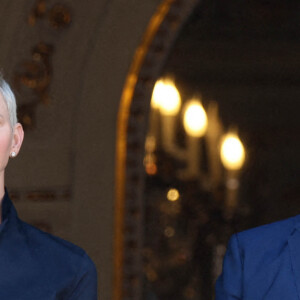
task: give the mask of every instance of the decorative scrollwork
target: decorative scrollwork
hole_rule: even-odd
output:
[[[55,4],[51,9],[49,13],[49,22],[52,27],[56,29],[60,29],[65,27],[70,24],[71,20],[71,15],[69,9],[65,6],[61,4]]]
[[[36,45],[32,47],[31,54],[31,58],[28,60],[23,60],[16,65],[13,77],[14,86],[21,100],[21,104],[19,106],[18,117],[25,129],[31,129],[35,127],[35,108],[40,103],[47,104],[50,102],[49,91],[53,74],[52,59],[55,47],[55,43],[43,42],[47,39],[47,35],[43,32],[42,39]],[[55,4],[48,8],[45,0],[37,0],[34,5],[28,18],[28,24],[33,27],[36,27],[38,21],[47,20],[50,29],[55,30],[59,30],[68,26],[71,22],[71,13],[69,8],[63,4]]]
[[[28,24],[32,26],[36,26],[37,20],[46,18],[48,21],[50,26],[55,29],[61,29],[67,26],[71,23],[71,12],[69,8],[65,5],[60,3],[54,4],[51,8],[47,9],[46,1],[44,0],[37,0],[28,18]]]

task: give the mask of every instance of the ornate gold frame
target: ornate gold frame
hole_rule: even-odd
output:
[[[141,43],[135,53],[123,90],[119,109],[117,125],[116,156],[116,188],[114,246],[114,277],[113,300],[142,300],[142,290],[143,286],[142,275],[143,216],[143,162],[145,135],[147,128],[151,94],[154,84],[160,73],[170,49],[182,26],[200,0],[163,0],[152,17],[145,32]]]

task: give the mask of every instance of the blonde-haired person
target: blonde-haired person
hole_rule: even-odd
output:
[[[1,211],[0,218],[0,299],[13,300],[97,300],[97,274],[95,266],[84,250],[62,239],[44,232],[20,220],[5,187],[5,170],[10,158],[13,158],[18,155],[24,138],[24,132],[21,124],[17,121],[15,97],[10,87],[0,74],[0,207]]]

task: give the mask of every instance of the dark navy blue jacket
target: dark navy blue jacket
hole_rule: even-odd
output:
[[[97,300],[97,274],[96,269],[92,261],[82,249],[64,240],[44,232],[20,220],[6,190],[2,203],[2,222],[0,226],[0,299],[5,300],[93,300]]]
[[[216,300],[300,300],[300,214],[298,216],[252,229],[233,235],[229,243],[223,264],[223,271],[216,284]]]

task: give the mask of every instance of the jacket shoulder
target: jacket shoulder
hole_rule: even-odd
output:
[[[243,267],[249,271],[251,270],[254,272],[262,265],[270,263],[276,259],[287,245],[288,244],[288,240],[294,230],[297,223],[297,218],[299,219],[300,215],[296,217],[293,217],[283,220],[260,226],[241,232],[236,234],[240,255]]]
[[[233,235],[228,244],[228,248],[224,259],[222,274],[217,281],[216,286],[216,299],[245,299],[262,299],[261,295],[266,295],[268,288],[272,286],[274,279],[278,274],[277,270],[282,269],[282,257],[286,257],[285,254],[289,255],[288,248],[288,241],[300,219],[300,215],[283,220],[264,225],[241,232]],[[235,297],[228,297],[230,295]]]
[[[254,243],[256,247],[260,243],[265,244],[270,244],[282,241],[286,241],[289,236],[295,227],[297,223],[297,218],[299,218],[300,220],[300,216],[295,216],[297,217],[292,217],[282,220],[267,224],[252,228],[241,232],[236,235],[240,244],[249,246]]]
[[[93,262],[84,250],[80,247],[68,241],[39,229],[21,220],[20,221],[21,229],[25,238],[28,247],[39,262],[43,263],[47,263],[48,265],[52,263],[56,266],[60,266],[71,273],[76,273],[80,270],[84,272],[87,271],[91,272],[96,273],[96,269]]]
[[[31,243],[35,243],[36,248],[37,247],[49,247],[53,250],[58,249],[59,251],[68,252],[71,254],[82,256],[85,252],[83,249],[76,245],[64,239],[44,231],[25,222],[21,220],[20,219],[22,229],[24,234],[26,234],[27,238],[29,239]]]

